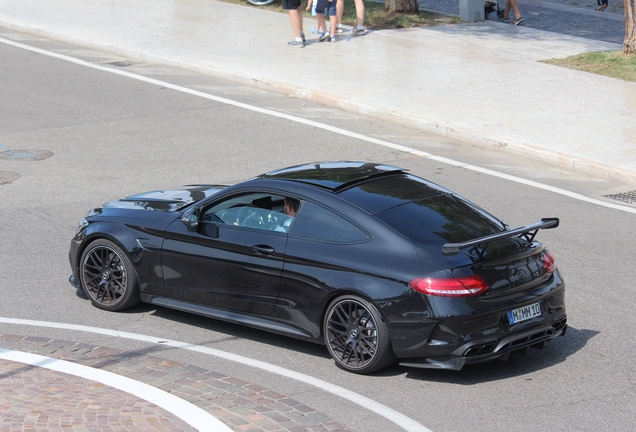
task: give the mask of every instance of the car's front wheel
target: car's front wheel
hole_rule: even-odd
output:
[[[334,300],[329,306],[326,313],[324,323],[324,333],[326,344],[330,354],[339,367],[351,372],[362,374],[368,374],[389,366],[395,361],[395,356],[392,350],[388,328],[374,306],[365,300],[356,296],[344,296]]]
[[[112,311],[120,311],[131,307],[139,302],[139,294],[137,277],[132,264],[125,253],[114,243],[105,239],[99,239],[90,244],[83,252],[80,263],[80,277],[83,290],[95,306],[102,309]]]

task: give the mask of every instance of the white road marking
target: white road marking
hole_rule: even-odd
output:
[[[152,403],[175,415],[199,431],[232,432],[232,429],[202,409],[188,402],[162,390],[138,381],[109,372],[70,362],[39,355],[4,349],[0,349],[0,358],[6,360],[44,368],[97,382],[133,395]]]
[[[314,377],[280,367],[269,363],[211,348],[187,343],[138,334],[88,326],[60,323],[0,317],[0,322],[8,324],[55,328],[59,329],[79,331],[140,341],[192,351],[221,358],[283,376],[310,385],[350,401],[379,415],[399,426],[406,431],[413,432],[431,432],[429,429],[412,419],[378,402],[344,388]]]
[[[478,172],[528,186],[544,190],[578,200],[620,211],[636,214],[636,209],[596,199],[563,189],[547,185],[515,176],[449,159],[398,144],[378,139],[343,129],[306,119],[275,111],[246,104],[166,82],[124,71],[94,64],[65,55],[33,47],[6,39],[0,37],[0,42],[6,44],[94,69],[118,75],[181,92],[226,104],[299,123],[329,131],[334,133],[429,159],[442,163]]]

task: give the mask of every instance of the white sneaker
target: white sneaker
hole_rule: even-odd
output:
[[[297,48],[303,48],[304,46],[304,45],[303,41],[298,41],[294,39],[286,44],[290,47]]]
[[[353,35],[362,35],[366,34],[367,30],[365,27],[354,27],[351,31],[350,33]]]

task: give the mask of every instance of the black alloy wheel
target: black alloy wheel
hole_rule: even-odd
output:
[[[327,311],[324,323],[324,333],[327,346],[330,354],[338,366],[348,371],[361,374],[371,373],[386,367],[395,362],[395,356],[392,350],[388,329],[375,307],[363,299],[355,296],[345,296],[336,299],[330,305]]]
[[[83,290],[95,306],[102,309],[112,311],[119,311],[133,306],[139,302],[138,285],[137,278],[131,262],[123,251],[111,241],[104,239],[99,239],[89,245],[81,256],[80,274]]]

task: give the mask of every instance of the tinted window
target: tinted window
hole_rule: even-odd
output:
[[[295,219],[289,231],[290,235],[306,237],[322,240],[342,243],[362,241],[368,239],[368,236],[361,230],[353,224],[340,216],[322,207],[309,202],[305,202]]]
[[[417,177],[407,174],[399,174],[401,175],[389,176],[362,183],[358,186],[345,190],[338,194],[347,200],[367,209],[372,213],[377,213],[392,207],[398,206],[411,201],[420,200],[444,193],[449,192],[441,187]]]
[[[460,242],[503,231],[503,226],[486,213],[479,210],[464,200],[456,196],[444,194],[427,199],[412,202],[387,210],[375,216],[406,237],[423,245],[442,245],[448,242]]]
[[[205,222],[222,223],[228,225],[232,225],[264,230],[286,232],[286,227],[290,224],[285,222],[291,218],[283,212],[284,197],[266,193],[253,193],[230,197],[212,206],[204,211],[201,218],[201,222]]]

